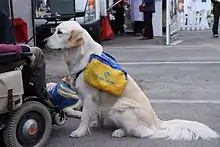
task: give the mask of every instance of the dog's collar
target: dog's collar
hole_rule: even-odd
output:
[[[83,68],[82,70],[80,70],[77,74],[76,72],[75,81],[76,81],[79,76],[84,70]]]

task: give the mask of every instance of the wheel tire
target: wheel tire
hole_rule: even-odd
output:
[[[21,132],[17,132],[18,126],[22,125],[20,124],[19,124],[22,119],[24,117],[30,113],[33,114],[30,112],[35,112],[36,114],[40,114],[41,117],[44,122],[43,124],[44,124],[43,128],[46,129],[42,132],[42,136],[38,142],[30,146],[37,147],[41,147],[46,146],[47,143],[50,137],[52,128],[52,119],[50,113],[47,108],[42,103],[35,101],[26,101],[28,102],[24,102],[20,108],[14,112],[13,112],[12,116],[9,121],[5,129],[4,128],[3,136],[5,143],[7,147],[25,147],[19,142],[18,138],[17,133],[23,133]],[[24,123],[23,127],[25,125]]]

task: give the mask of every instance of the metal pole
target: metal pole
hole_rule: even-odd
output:
[[[73,0],[73,9],[74,17],[74,21],[76,21],[76,5],[75,0]]]
[[[14,26],[14,17],[13,4],[12,0],[9,0],[10,14],[12,26],[11,24],[12,31],[13,43],[14,44],[16,44],[16,40]]]
[[[33,42],[34,44],[32,45],[36,46],[36,30],[35,19],[36,13],[35,15],[36,1],[35,0],[31,0],[31,9],[32,13],[31,17],[32,21],[32,27],[33,29],[32,30],[33,36],[30,38],[29,39],[26,43],[27,45],[33,38]]]
[[[118,0],[117,2],[110,6],[107,10],[108,11],[121,2],[123,0]]]

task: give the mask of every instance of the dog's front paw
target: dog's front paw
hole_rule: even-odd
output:
[[[77,138],[85,136],[87,133],[87,131],[84,131],[76,130],[72,132],[69,136],[69,137],[73,138]]]

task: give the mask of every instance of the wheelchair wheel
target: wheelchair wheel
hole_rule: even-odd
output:
[[[47,108],[47,107],[42,104],[42,103],[35,101],[26,101],[28,102],[24,102],[22,106],[17,110],[13,113],[7,126],[4,130],[3,135],[4,140],[7,147],[42,147],[46,145],[51,134],[52,126],[52,119],[50,113]]]

